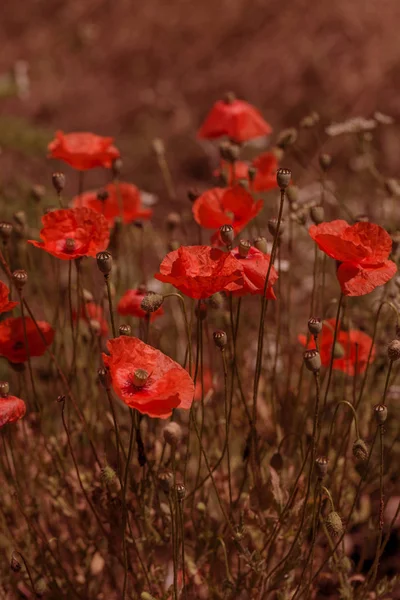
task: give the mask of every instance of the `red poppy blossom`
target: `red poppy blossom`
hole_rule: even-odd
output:
[[[271,152],[265,152],[257,157],[250,163],[243,161],[237,161],[231,165],[225,161],[221,161],[220,169],[214,171],[214,176],[219,176],[222,171],[228,174],[228,183],[231,186],[240,179],[248,179],[248,171],[250,166],[256,168],[256,172],[254,180],[251,184],[252,190],[256,192],[265,192],[278,188],[276,177],[276,173],[278,169],[278,161],[275,154]]]
[[[231,98],[225,100],[217,101],[212,108],[206,117],[198,132],[198,137],[205,139],[214,139],[225,136],[238,143],[245,142],[255,138],[269,135],[272,131],[271,127],[263,118],[259,111],[250,104],[244,101]]]
[[[118,313],[123,316],[131,316],[141,318],[145,318],[149,313],[145,312],[141,307],[142,300],[143,300],[147,293],[145,289],[139,288],[137,289],[131,289],[127,290],[120,300],[117,309]],[[150,321],[154,321],[158,317],[163,315],[165,313],[161,305],[155,312],[150,313]]]
[[[80,132],[65,134],[61,131],[55,132],[55,139],[48,145],[49,157],[62,160],[74,168],[83,171],[97,167],[101,167],[110,168],[114,159],[119,158],[120,154],[117,148],[112,145],[113,138],[99,136],[92,133]]]
[[[10,291],[6,284],[0,281],[0,314],[6,312],[11,311],[16,305],[17,307],[18,302],[12,301],[9,300],[9,293]]]
[[[122,217],[123,223],[129,223],[137,219],[149,219],[154,211],[144,208],[141,204],[141,198],[140,191],[135,185],[127,183],[118,183],[120,184],[109,183],[103,190],[86,192],[81,195],[74,198],[71,204],[75,207],[85,206],[103,215],[107,220],[110,226],[112,226],[116,217]],[[107,196],[103,201],[101,198],[101,191],[107,192]]]
[[[86,256],[96,257],[97,253],[106,249],[109,242],[109,227],[106,218],[87,207],[81,208],[53,210],[42,217],[43,227],[40,232],[41,242],[27,240],[36,247],[41,248],[56,257],[65,260],[70,260]]]
[[[240,256],[238,247],[231,251],[231,255],[240,262],[243,268],[243,284],[241,288],[232,292],[234,296],[243,296],[248,294],[255,295],[262,295],[264,290],[266,278],[270,262],[270,255],[265,254],[256,248],[251,246],[247,255],[244,259]],[[278,273],[272,264],[270,271],[266,294],[266,298],[273,299],[277,299],[272,286],[278,281]],[[231,285],[225,287],[226,292],[231,290]]]
[[[26,412],[26,407],[25,402],[21,399],[17,397],[7,394],[6,396],[0,397],[0,428],[7,424],[16,422],[24,416]]]
[[[93,326],[96,325],[98,326],[99,335],[103,336],[107,336],[108,332],[108,324],[104,317],[104,313],[102,307],[94,302],[87,302],[81,307],[80,314],[80,318]],[[73,318],[76,322],[77,318],[77,313],[74,309],[73,314]]]
[[[341,371],[351,376],[365,372],[372,343],[372,338],[367,334],[359,330],[352,329],[348,330],[340,330],[340,321],[336,340],[335,353],[338,357],[333,360],[333,369]],[[322,365],[328,367],[330,363],[333,343],[336,319],[329,319],[323,322],[322,332],[319,336],[319,349]],[[298,339],[304,347],[307,343],[307,337],[301,334]],[[316,347],[313,340],[310,340],[307,347],[312,348]],[[371,363],[375,357],[375,345],[371,354]]]
[[[186,246],[167,254],[160,266],[160,272],[155,275],[156,279],[173,285],[187,296],[197,299],[204,299],[226,288],[228,284],[232,284],[232,289],[239,289],[243,283],[243,266],[230,254],[218,249],[207,246]]]
[[[22,317],[12,317],[0,322],[0,355],[6,358],[13,363],[21,363],[27,361],[28,357],[26,350],[23,322]],[[42,356],[45,352],[47,347],[53,342],[54,336],[54,331],[50,324],[44,321],[38,321],[37,324],[46,342],[46,345],[41,337],[33,320],[27,317],[25,320],[27,339],[29,350],[29,355],[32,357]]]
[[[263,200],[254,201],[250,193],[240,185],[236,185],[228,188],[213,188],[205,192],[196,199],[192,207],[194,218],[198,224],[205,228],[218,230],[223,224],[229,224],[233,226],[235,235],[242,231],[251,220],[259,214],[263,207]]]
[[[150,416],[158,418],[168,418],[175,408],[189,409],[192,403],[194,394],[194,384],[192,378],[180,365],[158,350],[133,337],[122,337],[107,341],[107,347],[111,356],[103,355],[104,363],[109,369],[114,390],[121,400],[130,407]]]
[[[392,248],[392,240],[388,233],[378,225],[367,222],[359,222],[352,226],[342,220],[336,220],[331,222],[311,226],[309,230],[310,235],[315,241],[321,250],[340,263],[337,271],[337,275],[343,294],[347,296],[360,296],[370,293],[377,287],[383,285],[393,277],[397,270],[396,264],[388,259]]]

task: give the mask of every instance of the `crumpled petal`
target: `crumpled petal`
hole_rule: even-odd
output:
[[[26,407],[25,402],[21,399],[11,395],[4,397],[0,397],[0,428],[9,423],[13,423],[19,420],[25,415],[26,411]]]
[[[337,270],[337,275],[343,294],[347,296],[361,296],[371,293],[377,287],[385,284],[396,274],[397,270],[396,264],[390,260],[386,260],[385,262],[379,265],[358,265],[351,263],[342,263]]]

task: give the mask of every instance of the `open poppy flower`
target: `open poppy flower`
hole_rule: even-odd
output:
[[[109,227],[105,217],[86,207],[81,208],[53,210],[42,217],[43,227],[40,232],[41,242],[30,240],[28,242],[63,260],[70,260],[86,256],[96,257],[97,253],[106,249],[109,242]]]
[[[347,296],[360,296],[370,293],[377,287],[385,284],[393,277],[397,270],[396,264],[388,259],[392,248],[392,240],[388,233],[378,225],[367,222],[359,222],[352,226],[343,220],[336,220],[331,222],[311,226],[309,230],[310,235],[318,245],[320,249],[340,263],[337,271],[337,275],[343,294]]]
[[[0,314],[6,312],[11,311],[16,305],[17,307],[18,302],[12,301],[9,300],[9,289],[6,284],[0,281]]]
[[[48,145],[49,157],[62,160],[74,168],[83,171],[97,167],[101,167],[110,168],[114,159],[119,158],[120,154],[117,148],[112,145],[113,138],[99,136],[92,133],[80,132],[65,134],[61,131],[55,132],[55,139]]]
[[[139,189],[134,184],[124,183],[115,184],[110,182],[103,190],[86,192],[81,195],[74,198],[71,204],[75,207],[85,206],[103,215],[107,220],[110,226],[112,226],[116,217],[121,217],[124,223],[129,223],[137,219],[149,219],[154,211],[144,208],[141,204],[141,197]],[[101,192],[105,191],[105,200],[101,199]]]
[[[94,302],[87,302],[81,307],[80,314],[80,319],[81,319],[92,325],[93,329],[98,329],[99,335],[103,336],[107,336],[108,332],[108,326],[107,322],[104,317],[104,313],[102,307]],[[76,321],[77,319],[77,313],[74,309],[73,314],[73,320]]]
[[[12,317],[0,322],[0,355],[6,358],[13,363],[21,363],[27,361],[28,357],[26,350],[23,323],[22,317]],[[32,319],[27,317],[25,321],[27,339],[29,350],[29,355],[32,357],[42,356],[45,352],[47,347],[53,342],[54,336],[54,331],[50,324],[44,321],[38,321],[37,324],[46,342],[45,345],[41,336],[37,330],[35,323]]]
[[[252,162],[236,161],[232,165],[225,161],[221,161],[220,168],[214,171],[214,175],[218,177],[222,171],[228,174],[228,183],[231,186],[240,179],[248,179],[248,171],[250,166],[256,168],[256,172],[254,180],[252,183],[252,190],[256,192],[266,192],[278,187],[276,177],[276,173],[278,169],[278,162],[275,154],[271,152],[265,152],[255,158]]]
[[[335,348],[335,358],[333,362],[333,369],[341,371],[351,376],[365,372],[372,343],[372,338],[367,334],[359,330],[352,329],[348,330],[340,330],[340,321]],[[328,367],[330,363],[333,343],[336,319],[328,319],[323,322],[322,332],[319,336],[319,349],[322,365]],[[301,334],[298,338],[303,347],[307,345],[307,337]],[[310,349],[315,347],[314,341],[310,339],[307,348]],[[371,363],[375,357],[375,347],[373,347],[371,358]]]
[[[227,284],[232,284],[232,289],[240,289],[243,283],[243,266],[231,254],[208,246],[186,246],[167,254],[160,266],[160,272],[155,275],[156,279],[173,285],[183,293],[191,298],[204,299],[226,288]]]
[[[231,255],[240,262],[243,268],[243,286],[238,290],[232,290],[233,296],[243,296],[248,294],[255,295],[262,295],[264,290],[266,278],[270,262],[270,255],[265,254],[256,248],[251,246],[246,257],[240,256],[238,247],[231,251]],[[278,281],[278,273],[272,264],[269,275],[269,279],[265,297],[271,299],[277,299],[272,286]],[[231,283],[224,289],[231,292]]]
[[[127,290],[118,303],[117,310],[120,315],[125,316],[125,315],[141,318],[145,318],[148,314],[141,307],[142,301],[148,292],[142,288],[132,289]],[[161,305],[155,312],[150,313],[150,321],[154,321],[158,317],[163,315],[165,313]]]
[[[250,104],[244,101],[235,99],[232,95],[227,95],[227,98],[216,102],[209,113],[206,117],[198,132],[198,137],[205,139],[216,139],[225,136],[238,143],[242,143],[255,138],[269,135],[272,131],[271,127],[263,118],[259,111]]]
[[[21,399],[17,397],[7,394],[7,395],[0,397],[0,428],[7,424],[16,422],[24,416],[26,412],[26,407],[25,402]]]
[[[263,201],[261,200],[254,202],[251,194],[240,185],[236,185],[228,188],[213,188],[205,192],[196,199],[192,208],[194,218],[198,224],[205,228],[218,230],[223,224],[229,224],[233,226],[235,235],[242,231],[251,220],[259,214],[263,207]],[[219,232],[217,232],[215,238],[219,240]]]
[[[192,378],[180,365],[158,350],[133,337],[121,337],[107,341],[107,347],[111,356],[103,355],[104,365],[109,368],[113,389],[125,404],[143,414],[158,418],[168,418],[175,408],[189,409],[192,403],[194,394],[194,384]]]

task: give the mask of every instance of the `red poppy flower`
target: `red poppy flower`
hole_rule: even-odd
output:
[[[154,275],[156,279],[173,285],[183,293],[192,298],[201,299],[206,298],[224,289],[228,284],[232,284],[232,289],[239,289],[243,282],[243,266],[230,253],[226,253],[218,249],[207,246],[186,246],[167,254],[160,266],[160,273]]]
[[[21,363],[27,361],[28,357],[26,351],[23,323],[22,317],[14,318],[12,317],[0,322],[0,356],[7,358],[10,362],[17,363]],[[47,344],[44,344],[41,336],[37,330],[35,323],[31,318],[25,318],[26,331],[30,357],[34,357],[43,355],[46,349],[52,342],[54,338],[54,329],[46,322],[42,320],[37,323]]]
[[[236,185],[228,188],[213,188],[205,192],[197,198],[192,207],[194,218],[198,224],[205,228],[212,229],[218,229],[225,224],[229,224],[233,226],[236,235],[245,228],[250,221],[259,214],[263,207],[263,200],[254,201],[250,193],[244,189],[241,185]]]
[[[158,350],[133,337],[122,337],[107,341],[107,346],[111,356],[103,355],[104,364],[109,368],[113,387],[116,393],[128,406],[152,417],[166,418],[170,416],[175,408],[190,409],[194,394],[194,384],[192,378],[180,365]]]
[[[145,318],[149,314],[142,310],[141,305],[143,299],[147,293],[142,287],[137,289],[133,289],[127,290],[120,300],[118,304],[117,310],[120,315],[125,316],[127,315],[140,318]],[[164,314],[162,306],[150,315],[150,321],[154,321],[158,317]]]
[[[252,186],[252,190],[258,192],[265,192],[277,188],[276,174],[278,167],[278,162],[274,153],[270,152],[265,152],[257,157],[250,163],[243,161],[236,161],[232,166],[225,161],[221,161],[220,169],[214,171],[214,175],[218,177],[222,171],[228,174],[228,182],[231,186],[240,179],[248,179],[248,173],[249,167],[256,167],[256,174]]]
[[[341,263],[338,268],[337,275],[343,294],[347,296],[360,296],[370,293],[377,287],[383,285],[393,277],[397,270],[396,264],[388,259],[392,246],[392,240],[388,233],[378,225],[367,222],[359,222],[352,226],[342,219],[330,222],[311,226],[309,230],[310,235],[326,254]]]
[[[43,228],[40,233],[41,242],[30,240],[28,242],[63,260],[70,260],[85,256],[95,257],[97,253],[106,249],[109,242],[109,229],[107,221],[104,216],[99,214],[87,207],[71,209],[63,209],[52,211],[42,217]]]
[[[348,330],[340,330],[340,321],[335,348],[335,355],[338,357],[333,360],[333,369],[342,371],[351,376],[365,372],[372,343],[372,338],[367,334],[359,330],[352,329]],[[319,348],[322,365],[328,367],[330,363],[336,319],[329,319],[323,322],[322,332],[319,336]],[[302,345],[306,347],[307,341],[306,335],[300,335],[299,340]],[[315,348],[313,340],[309,340],[308,348]],[[374,345],[371,356],[371,363],[375,357],[375,347]]]
[[[104,313],[102,307],[93,302],[87,302],[81,307],[80,314],[80,318],[89,323],[95,328],[98,327],[99,335],[104,336],[108,336],[108,324],[104,317]],[[77,313],[74,309],[73,314],[73,318],[76,322],[77,318]]]
[[[12,301],[9,300],[9,289],[6,284],[0,281],[0,314],[6,312],[11,311],[16,305],[17,307],[18,302]]]
[[[55,132],[55,139],[48,145],[49,157],[62,160],[74,168],[82,171],[98,167],[110,168],[114,159],[118,158],[120,154],[117,148],[112,145],[113,138],[99,136],[92,133],[81,132],[65,134],[61,131]]]
[[[8,394],[5,396],[0,398],[0,428],[9,423],[13,423],[21,419],[25,415],[26,411],[26,407],[25,402],[21,399],[17,397]]]
[[[244,259],[240,256],[238,247],[231,251],[231,255],[241,263],[243,268],[243,284],[241,288],[232,292],[234,296],[243,296],[248,294],[255,295],[262,295],[264,290],[265,283],[270,261],[270,255],[265,254],[252,246]],[[266,297],[270,299],[276,299],[274,291],[272,287],[276,282],[278,278],[278,273],[272,265],[269,275],[269,279],[266,293]],[[226,292],[231,290],[231,284],[225,287]]]
[[[98,197],[103,190],[95,191],[89,191],[73,199],[72,204],[75,207],[85,206],[105,216],[110,226],[112,226],[115,218],[121,216],[124,223],[129,223],[137,219],[149,219],[154,211],[142,207],[141,200],[140,191],[135,185],[127,183],[120,183],[117,185],[110,183],[104,189],[108,196],[103,200]],[[121,203],[122,205],[122,216],[121,213]]]
[[[244,101],[231,98],[225,100],[217,101],[205,119],[198,132],[198,137],[208,139],[214,139],[225,136],[236,142],[241,143],[259,137],[268,135],[272,132],[272,128],[263,118],[259,111],[250,104]]]

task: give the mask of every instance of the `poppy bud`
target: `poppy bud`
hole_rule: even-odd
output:
[[[283,466],[283,460],[282,456],[279,452],[275,452],[272,456],[270,460],[270,466],[278,472],[282,470]]]
[[[279,168],[276,175],[278,187],[281,189],[285,189],[289,186],[291,179],[291,172],[289,169],[285,168]]]
[[[187,193],[187,195],[188,199],[192,202],[194,202],[199,196],[200,195],[198,191],[194,189],[189,189]]]
[[[35,202],[39,203],[43,198],[46,192],[45,187],[41,185],[37,184],[39,185],[33,185],[31,189],[31,197]]]
[[[104,387],[106,389],[110,389],[111,383],[111,377],[108,369],[104,368],[99,368],[98,371],[98,377],[100,382]]]
[[[327,528],[331,535],[336,536],[334,537],[341,535],[343,531],[343,524],[340,515],[335,511],[331,511],[327,516],[325,520],[325,524]]]
[[[130,325],[126,324],[122,324],[119,328],[119,336],[131,336],[131,329]]]
[[[161,489],[167,494],[168,494],[173,484],[173,474],[170,470],[166,469],[161,471],[160,471],[158,475],[158,479]]]
[[[10,563],[10,567],[12,571],[17,573],[18,572],[21,570],[22,566],[21,562],[17,559],[14,553],[13,552]]]
[[[208,300],[210,306],[214,309],[218,309],[223,308],[223,307],[225,303],[225,299],[222,293],[220,292],[216,292],[218,293],[213,294]]]
[[[314,336],[316,336],[320,334],[323,326],[320,318],[313,317],[309,319],[308,324],[308,329],[310,333]]]
[[[9,383],[5,381],[0,381],[0,397],[5,398],[8,396],[9,392]]]
[[[65,179],[65,174],[61,172],[54,172],[52,175],[52,183],[55,190],[57,194],[61,194],[65,187],[66,177]]]
[[[76,245],[75,239],[71,238],[66,238],[64,246],[64,251],[67,253],[71,253],[75,251]]]
[[[342,345],[338,342],[336,342],[334,348],[334,350],[333,355],[335,359],[339,359],[344,357],[345,355],[345,350]]]
[[[365,462],[368,458],[368,448],[365,442],[360,438],[354,441],[352,449],[353,455],[358,461]]]
[[[328,458],[324,456],[318,456],[315,461],[315,465],[318,478],[323,479],[326,475],[328,471]]]
[[[133,382],[135,386],[140,388],[144,386],[148,380],[149,374],[146,370],[142,369],[136,369],[134,373]]]
[[[312,206],[310,210],[310,216],[313,222],[313,223],[317,225],[322,223],[325,219],[324,214],[324,208],[321,206]]]
[[[177,495],[178,501],[182,502],[184,499],[186,495],[186,488],[183,483],[178,483],[177,485],[176,483],[175,490]]]
[[[105,466],[105,467],[101,469],[100,476],[102,482],[107,485],[113,483],[116,479],[116,474],[114,470],[108,465]]]
[[[221,330],[215,330],[213,334],[213,339],[215,344],[220,350],[224,350],[227,344],[227,335],[225,331]]]
[[[329,154],[325,153],[322,153],[319,157],[319,163],[322,170],[326,172],[330,167],[332,162],[332,158]]]
[[[164,427],[163,434],[165,442],[171,446],[176,446],[180,441],[182,437],[182,430],[178,423],[172,421]]]
[[[287,188],[286,193],[288,199],[291,206],[292,210],[296,210],[295,205],[296,202],[297,204],[298,198],[299,190],[297,186],[292,185]]]
[[[107,190],[103,189],[104,190],[99,190],[97,193],[97,199],[102,202],[104,202],[109,198],[109,194]]]
[[[248,178],[250,182],[254,182],[257,172],[257,168],[253,166],[249,166],[248,171]]]
[[[5,221],[1,221],[0,224],[0,235],[4,243],[6,243],[9,239],[12,233],[13,227],[11,223]]]
[[[23,288],[27,282],[28,278],[28,275],[26,271],[22,269],[17,269],[19,270],[14,271],[12,275],[12,279],[17,290],[20,292]]]
[[[321,366],[321,360],[319,352],[315,348],[310,350],[306,350],[303,355],[304,364],[308,370],[314,372],[314,373],[319,371]]]
[[[242,258],[246,258],[248,255],[249,251],[251,247],[251,244],[249,240],[241,239],[239,242],[238,246],[239,256]]]
[[[400,340],[396,339],[392,340],[388,346],[387,352],[388,354],[389,360],[393,362],[398,360],[400,357]]]
[[[112,162],[112,174],[114,179],[116,179],[120,177],[122,170],[123,166],[123,162],[121,158],[117,156]]]
[[[205,319],[207,315],[207,304],[204,302],[200,302],[197,306],[196,304],[195,313],[196,317],[201,321]]]
[[[168,214],[166,222],[167,226],[167,228],[171,231],[172,231],[181,225],[181,218],[179,214],[175,212],[173,212]]]
[[[234,163],[238,159],[240,154],[240,150],[239,146],[228,141],[225,141],[220,144],[219,148],[221,159],[226,161],[230,163]]]
[[[279,148],[284,149],[294,144],[297,140],[298,134],[296,128],[288,128],[283,130],[278,134],[278,138],[276,144]]]
[[[141,309],[147,313],[151,313],[157,311],[161,306],[163,304],[164,298],[162,295],[155,292],[149,291],[144,297],[141,303]]]
[[[268,229],[271,235],[274,237],[278,234],[281,238],[284,232],[285,226],[285,225],[284,221],[281,221],[279,228],[279,234],[278,231],[278,220],[277,218],[273,218],[268,220]]]
[[[106,251],[102,251],[102,252],[97,253],[96,257],[97,263],[97,265],[99,269],[104,275],[108,275],[111,271],[112,267],[112,261],[113,263],[112,257],[110,253]]]
[[[171,252],[172,252],[178,249],[181,245],[179,241],[177,240],[170,240],[168,243],[168,251]]]
[[[254,240],[254,247],[265,254],[269,253],[268,252],[268,245],[267,241],[265,237],[260,236]]]
[[[385,423],[387,418],[388,411],[386,405],[382,404],[377,404],[374,408],[374,413],[375,419],[378,425],[381,425]]]
[[[234,231],[232,225],[227,224],[220,226],[220,237],[223,244],[228,247],[231,246],[235,236]]]

